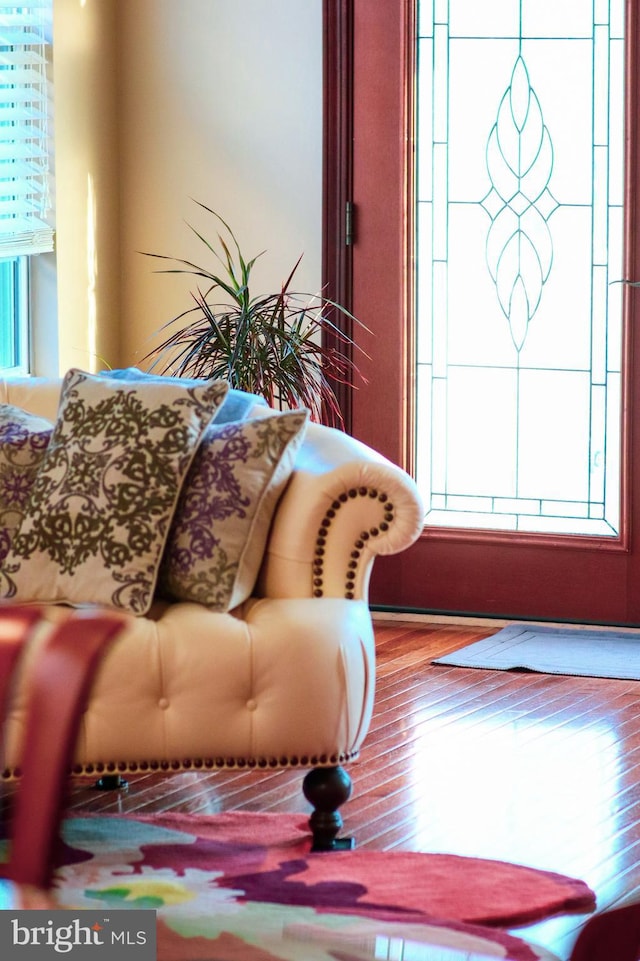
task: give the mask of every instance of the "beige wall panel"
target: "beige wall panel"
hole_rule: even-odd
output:
[[[152,336],[162,324],[190,304],[186,278],[155,274],[158,263],[140,254],[147,251],[214,264],[205,247],[188,231],[187,222],[215,238],[216,223],[196,207],[195,199],[217,210],[233,228],[247,258],[266,250],[256,269],[256,294],[278,289],[300,254],[304,254],[296,289],[318,292],[321,281],[322,0],[118,0],[118,11],[121,220],[120,224],[122,347],[121,364],[138,363],[155,340]]]
[[[118,151],[114,60],[117,4],[109,0],[54,0],[54,94],[57,299],[58,349],[57,365],[61,373],[72,365],[92,370],[118,362],[120,351],[119,218]],[[55,351],[45,351],[41,324],[35,373],[58,373],[50,369]]]

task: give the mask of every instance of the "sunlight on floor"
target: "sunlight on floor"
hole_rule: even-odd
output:
[[[593,887],[611,875],[611,867],[603,867],[616,853],[617,817],[611,802],[618,790],[619,751],[615,734],[607,723],[585,721],[585,726],[526,718],[512,713],[478,721],[477,715],[467,724],[463,716],[448,716],[419,722],[415,729],[415,753],[410,786],[419,820],[418,844],[425,850],[440,850],[463,855],[503,859],[580,877]]]

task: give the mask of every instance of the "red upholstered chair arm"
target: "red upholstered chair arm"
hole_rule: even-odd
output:
[[[117,614],[75,611],[59,624],[43,625],[49,632],[29,668],[26,736],[24,742],[22,776],[10,819],[11,841],[9,862],[0,873],[15,882],[46,888],[50,881],[70,764],[74,753],[78,728],[95,673],[106,647],[117,639],[125,620]],[[16,635],[15,614],[0,610],[0,635]],[[27,643],[35,621],[26,618],[22,643]]]

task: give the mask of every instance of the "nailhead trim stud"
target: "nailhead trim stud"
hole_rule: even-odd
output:
[[[359,751],[327,755],[322,755],[260,758],[240,758],[226,757],[166,760],[160,761],[103,762],[73,765],[69,772],[70,776],[93,776],[106,772],[125,774],[134,774],[147,771],[176,773],[191,770],[236,769],[254,769],[332,766],[350,762],[358,758]],[[0,771],[0,781],[12,781],[21,777],[21,768],[7,768]]]
[[[382,507],[382,516],[378,525],[362,532],[354,543],[353,549],[350,553],[345,576],[345,599],[355,599],[355,586],[362,550],[370,537],[377,537],[382,532],[386,532],[394,519],[393,505],[385,493],[380,493],[374,488],[360,487],[341,494],[334,500],[321,521],[316,540],[312,570],[313,597],[319,598],[324,596],[323,585],[325,546],[330,527],[343,505],[358,497],[367,497],[378,500]]]

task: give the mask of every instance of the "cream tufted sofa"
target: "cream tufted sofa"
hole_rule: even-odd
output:
[[[230,613],[215,613],[197,604],[156,602],[147,617],[127,616],[126,630],[104,658],[83,717],[73,769],[77,775],[120,776],[135,772],[201,770],[221,768],[266,769],[293,766],[308,770],[303,789],[314,810],[310,821],[318,847],[333,847],[342,824],[337,808],[350,795],[351,782],[342,765],[356,758],[368,730],[374,697],[375,657],[372,623],[367,601],[369,576],[376,555],[399,553],[414,542],[422,530],[422,505],[410,476],[365,446],[339,431],[311,424],[297,458],[295,470],[278,505],[254,596]],[[61,381],[28,378],[0,381],[0,400],[54,420]],[[19,775],[30,657],[38,656],[35,644],[26,659],[7,723],[4,779]],[[60,617],[60,609],[51,609],[51,618]],[[261,414],[258,405],[250,416]]]

